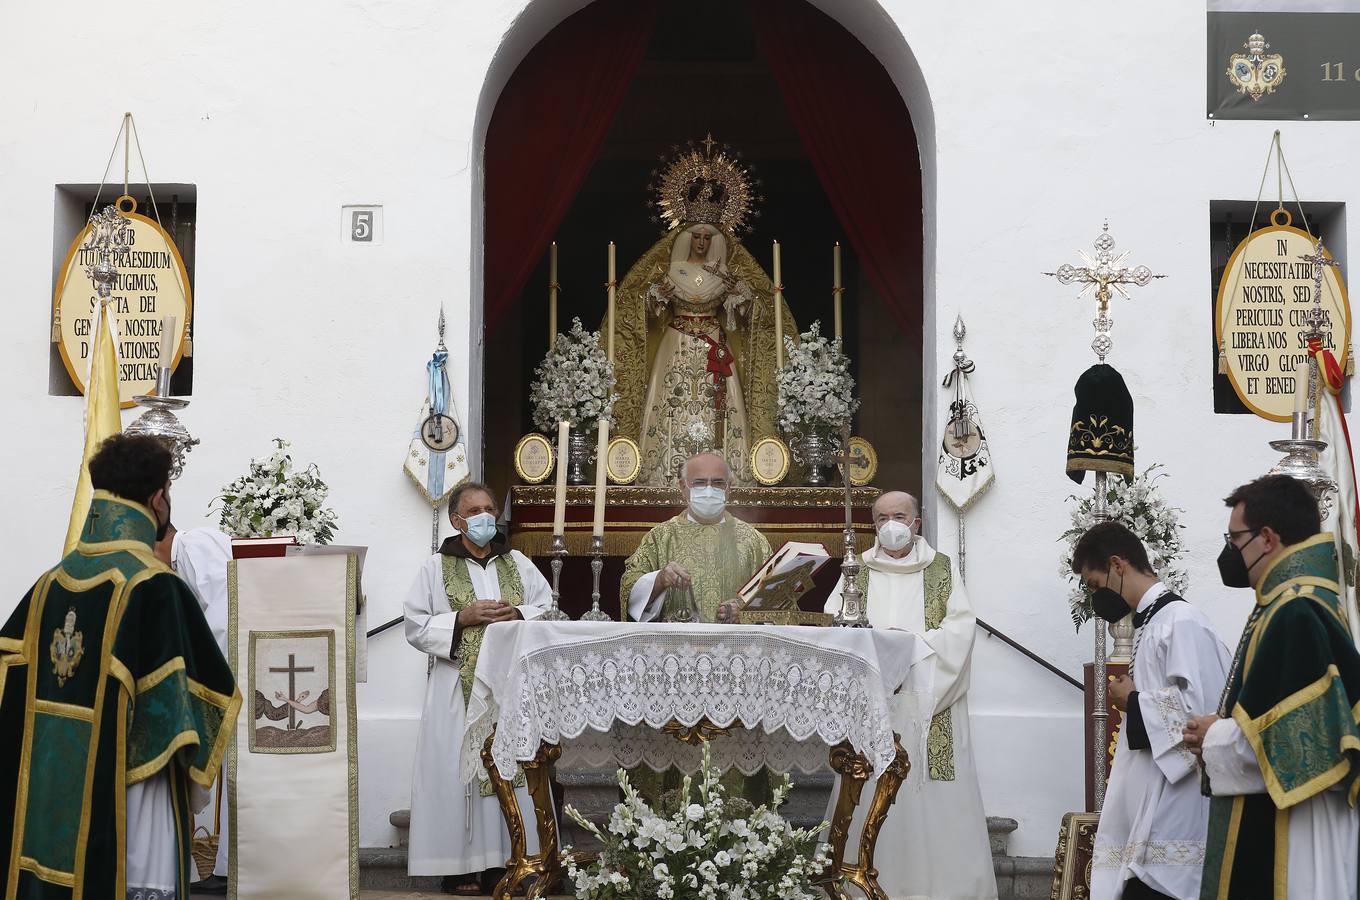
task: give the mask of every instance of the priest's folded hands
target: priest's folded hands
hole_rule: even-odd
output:
[[[734,624],[738,622],[738,613],[743,606],[743,602],[739,599],[733,599],[727,600],[720,604],[717,611],[717,620],[721,623]]]
[[[499,600],[476,600],[457,614],[457,624],[460,628],[464,628],[495,623],[505,621],[512,621],[522,617],[516,607]]]

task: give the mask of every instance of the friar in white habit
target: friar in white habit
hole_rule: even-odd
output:
[[[450,524],[457,530],[422,567],[405,602],[405,634],[410,645],[434,657],[417,741],[412,790],[408,874],[446,876],[446,890],[461,894],[480,894],[480,873],[504,865],[512,850],[504,818],[488,780],[465,786],[459,777],[468,699],[485,628],[498,622],[538,617],[550,604],[551,592],[546,579],[526,556],[508,548],[498,532],[496,500],[488,486],[468,481],[450,494]],[[516,778],[516,791],[525,821],[534,822],[533,809],[521,776]],[[528,853],[538,852],[535,829],[528,829]]]
[[[890,810],[874,854],[881,887],[894,900],[996,900],[997,888],[972,748],[967,701],[975,620],[957,569],[948,556],[934,550],[920,534],[919,503],[904,491],[881,494],[873,508],[877,542],[861,556],[859,583],[872,627],[895,628],[921,635],[935,653],[923,663],[922,684],[932,684],[934,707],[928,733],[926,759],[913,759],[913,772]],[[908,720],[916,714],[906,693],[893,698],[894,731],[909,733]],[[834,614],[841,609],[842,579],[832,591],[824,610]],[[860,834],[866,805],[861,803],[852,827],[852,843]],[[867,798],[875,788],[872,781],[865,788]],[[847,845],[847,856],[856,850]]]
[[[1072,567],[1091,595],[1094,613],[1112,624],[1133,613],[1136,633],[1129,675],[1119,676],[1110,687],[1111,702],[1124,714],[1096,837],[1091,880],[1091,900],[1197,900],[1200,896],[1210,804],[1201,791],[1197,760],[1182,741],[1187,721],[1214,710],[1225,685],[1232,658],[1204,613],[1167,588],[1155,575],[1142,542],[1127,528],[1116,522],[1104,522],[1091,527],[1074,546]]]
[[[192,588],[218,646],[226,654],[228,619],[228,566],[232,559],[231,539],[220,530],[205,527],[180,531],[170,524],[165,535],[155,546],[156,556],[173,570]],[[201,877],[192,884],[194,893],[211,894],[226,894],[228,890],[229,858],[229,805],[222,794],[225,783],[225,768],[214,785],[214,796],[206,808],[196,815],[194,823],[218,834],[218,849],[211,872],[197,872]]]

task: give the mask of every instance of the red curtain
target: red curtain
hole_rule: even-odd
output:
[[[486,333],[493,332],[520,295],[532,271],[543,256],[595,158],[650,42],[660,5],[659,0],[598,0],[562,22],[537,44],[512,75],[497,102],[485,141],[485,196],[495,200],[486,207],[484,254],[484,321]]]
[[[920,166],[915,133],[900,93],[875,57],[837,22],[802,0],[747,0],[758,44],[782,92],[784,102],[857,258],[904,334],[916,338],[922,333],[922,212]]]

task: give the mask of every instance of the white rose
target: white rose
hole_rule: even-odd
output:
[[[701,820],[704,816],[704,808],[698,804],[691,804],[686,809],[686,817],[691,821],[696,822]]]

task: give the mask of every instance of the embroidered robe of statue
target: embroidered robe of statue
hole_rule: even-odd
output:
[[[723,602],[736,597],[738,591],[770,556],[770,544],[757,529],[729,514],[716,524],[702,524],[693,520],[686,512],[656,526],[645,535],[637,550],[627,559],[620,589],[623,608],[634,622],[655,620],[661,610],[665,592],[650,600],[657,573],[670,562],[678,563],[691,575],[694,600],[706,622],[716,622],[717,608]]]
[[[1199,898],[1210,802],[1201,794],[1197,761],[1183,743],[1183,730],[1188,719],[1213,712],[1223,690],[1230,664],[1230,654],[1204,613],[1170,592],[1159,581],[1140,600],[1135,615],[1136,636],[1130,672],[1135,685],[1119,735],[1095,843],[1091,885],[1092,900],[1120,900],[1129,880],[1136,878],[1147,887],[1178,900]]]
[[[466,724],[466,703],[486,626],[457,627],[456,614],[476,600],[498,599],[516,606],[525,619],[535,618],[551,604],[551,589],[529,558],[494,541],[490,558],[474,560],[456,535],[422,566],[404,603],[405,631],[409,644],[435,658],[428,678],[423,713],[417,738],[412,788],[408,871],[410,875],[462,875],[504,866],[512,848],[503,815],[489,783],[462,785],[458,774]],[[534,822],[533,806],[519,778],[516,790],[525,822]],[[536,830],[528,828],[528,853],[537,852]]]
[[[192,869],[190,787],[208,788],[216,775],[241,702],[233,677],[191,589],[152,554],[157,522],[145,507],[97,490],[77,546],[33,586],[0,631],[0,811],[0,896],[6,900],[81,897],[85,900],[124,900],[128,897],[187,900]]]
[[[995,900],[998,893],[972,748],[967,699],[976,620],[957,570],[948,556],[935,551],[921,536],[903,559],[892,559],[875,544],[861,556],[860,585],[872,627],[897,628],[921,635],[935,653],[922,664],[921,685],[930,685],[927,702],[934,703],[924,759],[912,758],[913,768],[881,830],[875,856],[880,885],[893,900],[924,898],[931,900]],[[902,735],[910,753],[909,723],[923,713],[912,707],[917,697],[905,691],[892,697],[893,729]],[[861,803],[853,822],[846,856],[853,858],[868,803]],[[843,578],[830,593],[824,611],[835,614],[842,607]],[[863,797],[871,797],[877,782],[873,779],[865,785]]]
[[[1357,897],[1357,857],[1360,853],[1360,821],[1355,807],[1360,778],[1360,660],[1340,603],[1336,551],[1331,533],[1321,533],[1284,550],[1262,574],[1218,712],[1222,718],[1207,729],[1203,750],[1206,787],[1212,798],[1201,898],[1323,898],[1343,900]]]

